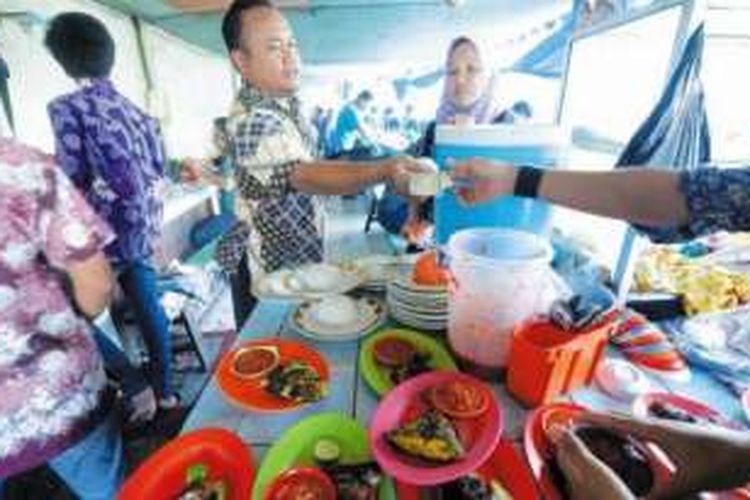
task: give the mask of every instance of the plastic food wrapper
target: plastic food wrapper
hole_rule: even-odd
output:
[[[213,263],[203,267],[190,266],[173,261],[160,276],[157,286],[159,291],[164,297],[164,305],[170,314],[175,315],[178,311],[185,310],[196,319],[201,318],[219,296],[226,285],[225,280],[217,264]]]
[[[681,378],[685,379],[689,377],[689,370],[684,358],[676,346],[670,339],[664,330],[641,315],[631,310],[625,310],[621,317],[619,324],[610,341],[633,363],[642,368],[647,368],[653,373],[672,376],[683,375]]]
[[[602,319],[616,307],[616,298],[607,281],[608,272],[594,262],[584,244],[555,231],[551,237],[555,253],[552,265],[555,272],[565,286],[558,286],[557,299],[551,304],[549,312],[550,320],[565,330],[580,330],[590,327]]]
[[[668,323],[664,325],[673,333],[672,337],[679,349],[693,364],[703,367],[739,394],[750,385],[750,307],[745,307],[732,312],[699,315],[688,319]]]

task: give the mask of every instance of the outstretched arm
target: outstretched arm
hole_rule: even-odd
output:
[[[688,223],[688,209],[685,197],[680,190],[680,175],[673,171],[645,169],[629,169],[604,172],[557,170],[545,171],[539,189],[538,197],[553,203],[601,216],[626,220],[632,223],[648,226],[682,226]],[[453,177],[471,180],[470,186],[459,190],[459,196],[468,203],[480,203],[501,196],[513,194],[518,170],[512,166],[473,159],[456,166]]]

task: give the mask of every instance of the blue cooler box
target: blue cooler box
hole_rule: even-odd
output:
[[[547,125],[530,124],[526,125],[494,125],[465,127],[439,126],[436,132],[435,159],[441,170],[446,169],[445,162],[448,157],[458,160],[476,157],[518,165],[526,164],[547,168],[563,163],[568,138],[559,128]],[[514,197],[507,197],[472,207],[463,206],[449,189],[435,198],[435,214],[436,236],[438,243],[443,244],[458,230],[475,227],[501,227],[523,230],[539,234],[547,234],[551,222],[552,206],[544,202]]]

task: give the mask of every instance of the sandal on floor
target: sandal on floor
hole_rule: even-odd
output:
[[[182,408],[182,400],[180,394],[175,392],[168,398],[160,398],[158,401],[158,409],[162,411],[167,411],[174,410]]]

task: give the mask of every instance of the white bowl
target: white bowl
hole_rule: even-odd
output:
[[[342,281],[342,270],[336,267],[324,264],[310,266],[301,270],[295,274],[295,278],[299,281],[303,289],[311,291],[316,291],[320,292],[335,289]]]
[[[323,325],[338,326],[352,324],[357,321],[360,314],[360,310],[357,301],[347,296],[340,295],[324,298],[314,305],[311,311],[311,315],[314,320]]]

